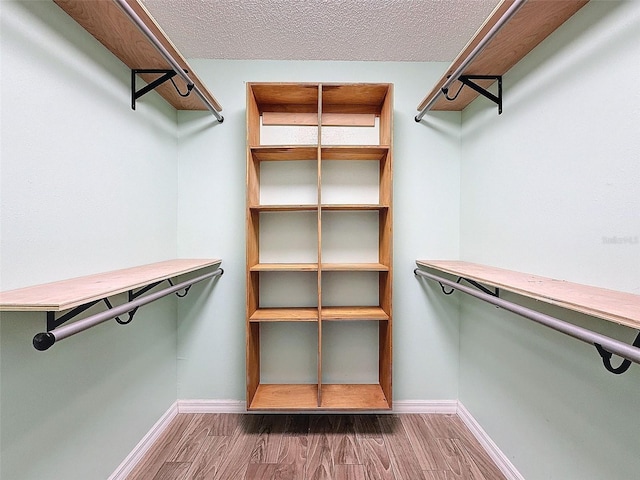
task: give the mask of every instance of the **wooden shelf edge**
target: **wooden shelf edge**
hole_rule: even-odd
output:
[[[54,0],[55,3],[126,65],[131,69],[171,69],[171,67],[146,37],[121,9],[118,5],[111,1],[65,0]],[[206,87],[148,11],[139,0],[127,0],[127,2],[179,65],[185,69],[193,82],[218,111],[222,111],[222,106]],[[155,90],[170,104],[178,110],[207,110],[206,106],[194,92],[186,97],[181,97],[171,84],[163,84]],[[186,91],[186,83],[176,75],[175,80],[181,91]],[[142,75],[143,79],[148,82],[157,77],[157,75]]]
[[[391,409],[391,403],[385,396],[379,384],[322,384],[322,403],[319,407],[317,400],[318,385],[314,384],[259,384],[252,401],[247,406],[247,410],[254,411],[320,411],[324,410],[337,411],[382,411]]]
[[[640,330],[640,295],[617,291],[529,274],[461,261],[427,260],[417,260],[416,264],[420,267],[426,267],[459,277],[468,278],[488,286],[497,288],[553,305],[606,320]]]
[[[318,307],[286,307],[282,308],[276,307],[260,307],[249,318],[249,322],[318,322]]]
[[[0,293],[0,311],[60,311],[65,310],[131,290],[143,287],[150,284],[218,265],[223,261],[219,259],[175,259],[129,268],[26,287]]]
[[[323,321],[388,321],[390,317],[381,307],[346,306],[323,306],[321,310],[321,317]]]
[[[539,44],[586,4],[589,0],[559,0],[551,2],[542,0],[529,0],[496,35],[493,39],[468,67],[461,74],[466,75],[503,75]],[[512,4],[514,0],[503,0],[493,11],[456,58],[432,89],[417,106],[417,110],[421,111],[435,94],[441,91],[443,85],[499,20]],[[453,102],[441,96],[431,108],[435,111],[461,111],[473,101],[479,94],[469,88],[464,88]],[[457,92],[462,83],[456,81],[448,88],[452,92]],[[492,82],[477,82],[486,89]]]
[[[276,272],[280,271],[305,272],[313,272],[318,270],[318,263],[260,263],[250,267],[250,272]]]

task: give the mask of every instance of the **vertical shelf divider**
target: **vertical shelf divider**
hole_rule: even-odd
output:
[[[317,227],[318,248],[317,257],[318,262],[317,283],[318,305],[318,346],[317,367],[318,371],[317,404],[318,407],[322,407],[322,328],[323,324],[322,319],[322,210],[321,206],[322,202],[322,163],[321,159],[322,131],[322,84],[318,84],[318,114],[317,118],[318,124],[317,157]]]

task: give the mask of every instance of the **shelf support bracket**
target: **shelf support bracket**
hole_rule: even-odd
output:
[[[134,111],[136,108],[136,100],[166,82],[172,79],[176,74],[175,70],[165,69],[131,69],[131,106]],[[160,77],[138,90],[136,90],[136,74],[162,74]],[[182,96],[188,96],[194,84],[190,84],[187,94],[178,93]]]
[[[602,359],[605,369],[610,372],[617,375],[624,373],[628,370],[632,363],[629,359],[624,359],[621,364],[617,367],[613,367],[611,361],[613,354],[604,348],[598,343],[593,343]],[[632,345],[632,346],[636,347],[640,347],[640,331],[638,334]]]
[[[499,298],[500,289],[496,287],[494,292],[479,283],[473,280],[466,278],[462,277],[458,277],[455,283],[458,284],[463,280],[464,280],[476,288],[482,291],[483,293]],[[451,287],[451,290],[447,291],[445,290],[445,286],[440,282],[438,282],[442,290],[445,295],[451,295],[455,290],[455,288]]]
[[[462,84],[467,86],[497,104],[498,108],[498,114],[502,114],[502,76],[498,75],[463,75],[457,78]],[[494,80],[498,82],[498,94],[496,95],[474,82],[473,80]]]

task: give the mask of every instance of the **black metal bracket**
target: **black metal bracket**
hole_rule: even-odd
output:
[[[502,114],[502,76],[498,75],[463,75],[457,78],[463,84],[453,98],[449,97],[447,88],[442,89],[446,99],[451,101],[456,99],[463,87],[465,85],[497,104],[498,108],[498,114]],[[474,80],[494,80],[498,82],[498,94],[496,95],[472,81]]]
[[[105,303],[108,309],[114,308],[108,298],[92,301],[74,308],[56,319],[56,311],[47,311],[46,314],[47,331],[51,331],[72,319],[102,301]],[[128,290],[128,301],[130,302],[144,294],[155,287],[161,284],[164,280],[146,285],[135,292],[132,290]],[[122,325],[129,324],[132,320],[138,309],[137,307],[128,312],[128,320],[123,320],[118,317],[115,317],[116,322]],[[185,297],[189,291],[191,285],[189,285],[182,294],[175,292],[178,297]],[[166,279],[172,287],[174,285],[170,279]]]
[[[627,359],[623,360],[618,367],[613,367],[611,361],[613,354],[605,349],[598,343],[593,343],[602,359],[605,369],[610,372],[618,375],[624,373],[628,370],[631,365],[631,361]],[[640,348],[640,331],[637,336],[632,345],[632,346]]]
[[[473,286],[485,293],[492,296],[499,298],[499,288],[495,287],[495,291],[492,291],[475,281],[467,278],[462,277],[458,277],[455,283],[459,283],[464,280]],[[451,295],[456,289],[452,287],[450,291],[446,291],[445,287],[442,283],[438,282],[442,290],[445,295]]]
[[[157,69],[131,69],[131,106],[134,111],[136,107],[136,100],[161,85],[167,81],[171,81],[179,95],[185,97],[189,95],[194,86],[193,84],[187,85],[187,92],[183,94],[178,89],[178,88],[172,78],[176,76],[175,70]],[[136,74],[162,74],[160,77],[138,90],[136,90]]]

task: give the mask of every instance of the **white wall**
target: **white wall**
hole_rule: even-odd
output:
[[[592,1],[504,77],[504,114],[497,116],[495,106],[480,98],[463,112],[461,178],[461,259],[638,294],[640,291],[640,94],[635,85],[640,77],[640,2]],[[640,463],[640,421],[638,416],[640,368],[635,364],[621,377],[605,372],[595,348],[466,297],[462,302],[460,399],[527,479],[583,480],[609,478],[636,479]],[[550,307],[542,311],[631,343],[637,332],[604,321]],[[538,310],[541,305],[506,293],[504,297]],[[621,243],[607,241],[616,236]]]
[[[458,355],[457,306],[448,305],[432,306],[412,272],[417,258],[454,257],[458,255],[459,217],[459,113],[438,114],[430,125],[418,124],[413,119],[414,108],[447,65],[439,64],[353,62],[231,61],[192,60],[190,63],[224,106],[225,122],[218,126],[209,115],[191,112],[179,112],[180,169],[179,173],[178,242],[180,256],[217,256],[223,258],[225,275],[212,292],[198,304],[180,303],[178,362],[179,399],[245,399],[245,205],[246,135],[245,130],[246,82],[270,81],[307,82],[394,82],[395,109],[394,161],[394,399],[457,399]],[[357,332],[349,331],[346,340],[355,343]],[[451,318],[444,323],[437,319],[441,314]]]
[[[0,289],[5,290],[158,261],[176,256],[177,148],[175,111],[153,93],[140,101],[137,112],[130,109],[129,70],[51,1],[2,2],[2,99],[0,205]],[[61,342],[45,352],[37,352],[31,345],[33,335],[45,329],[45,313],[1,313],[1,478],[5,479],[75,479],[106,478],[176,399],[176,300],[167,298],[141,309],[131,325],[121,327],[111,321]],[[113,303],[125,301],[120,295]]]

